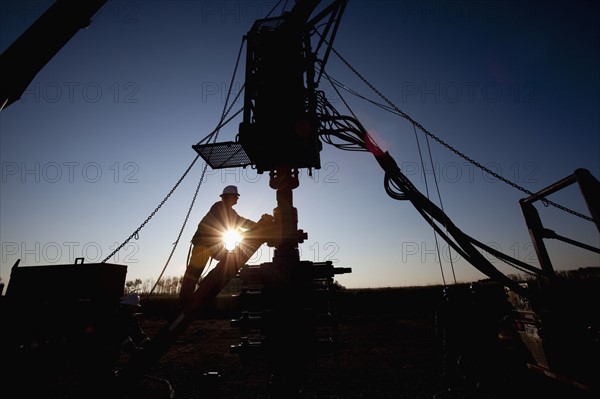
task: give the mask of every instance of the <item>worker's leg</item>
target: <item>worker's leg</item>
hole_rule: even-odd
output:
[[[180,296],[180,300],[182,304],[188,302],[196,289],[197,284],[208,261],[210,256],[210,253],[207,246],[203,245],[195,245],[192,249],[190,259],[185,272],[181,285]]]

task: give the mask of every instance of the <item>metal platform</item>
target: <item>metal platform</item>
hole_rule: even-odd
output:
[[[245,167],[253,164],[252,162],[240,144],[235,142],[230,141],[228,142],[201,144],[192,145],[192,147],[205,161],[212,169],[230,168],[239,167]]]

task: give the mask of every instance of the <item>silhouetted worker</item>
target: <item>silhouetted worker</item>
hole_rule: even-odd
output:
[[[140,323],[141,309],[141,300],[139,294],[132,293],[123,297],[120,302],[117,315],[117,323],[119,344],[119,348],[122,353],[133,353],[149,341],[148,337],[143,330]]]
[[[112,397],[116,382],[116,368],[122,356],[135,356],[144,345],[150,340],[141,327],[140,317],[142,313],[140,296],[134,292],[122,297],[114,314],[114,318],[109,319],[109,323],[90,335],[90,340],[82,347],[78,346],[75,348],[77,357],[83,360],[77,364],[82,377],[81,388],[87,393],[85,397],[98,398]],[[83,394],[77,397],[84,397]]]
[[[209,259],[211,258],[219,260],[223,254],[224,248],[223,236],[225,232],[232,230],[237,231],[241,229],[251,229],[257,226],[257,222],[245,218],[239,215],[233,208],[238,201],[240,195],[236,186],[230,185],[224,188],[220,196],[222,200],[213,204],[209,211],[200,222],[191,242],[193,246],[186,270],[183,279],[180,292],[180,299],[182,303],[187,303],[193,294]]]

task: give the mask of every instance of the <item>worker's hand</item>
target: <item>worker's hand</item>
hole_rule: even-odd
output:
[[[271,222],[271,224],[274,220],[274,217],[272,215],[268,214],[263,214],[260,219],[260,222],[262,223]]]

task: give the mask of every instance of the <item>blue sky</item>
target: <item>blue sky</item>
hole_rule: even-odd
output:
[[[23,265],[72,263],[79,256],[89,263],[102,261],[146,219],[174,185],[196,155],[191,146],[205,137],[218,124],[241,39],[255,20],[267,14],[276,1],[109,1],[86,29],[79,32],[34,79],[22,99],[0,112],[0,159],[2,167],[0,201],[1,278],[6,281],[17,258]],[[356,69],[399,108],[454,148],[532,192],[543,188],[584,167],[600,178],[599,10],[595,2],[454,2],[350,1],[333,45]],[[334,261],[336,266],[351,267],[353,273],[339,276],[338,281],[346,287],[376,287],[442,284],[434,234],[410,203],[392,200],[383,189],[383,172],[368,153],[345,152],[324,144],[320,169],[310,177],[304,169],[294,196],[300,227],[309,237],[300,247],[303,260]],[[539,266],[517,201],[527,195],[496,180],[430,139],[433,163],[445,212],[466,233],[518,259]],[[199,161],[180,187],[134,239],[109,261],[128,265],[128,279],[157,279],[179,232],[204,166]],[[189,243],[197,224],[226,184],[237,184],[241,194],[236,210],[252,220],[272,211],[277,204],[267,177],[249,169],[208,170],[178,248],[164,275],[182,275]],[[422,192],[427,191],[413,126],[406,121],[345,92],[341,93],[367,129]],[[49,2],[1,2],[0,44],[3,51],[48,6]],[[591,223],[544,206],[539,210],[545,223],[560,234],[599,246],[598,232]],[[556,268],[565,269],[600,265],[599,255],[554,243],[549,246]],[[442,265],[446,282],[452,282],[452,269],[461,282],[485,277],[440,242]],[[330,75],[364,96],[383,102],[333,54],[325,67]],[[580,212],[588,214],[575,186],[550,199]],[[432,200],[439,204],[428,153],[423,153]],[[331,86],[321,86],[341,114],[349,114]],[[221,130],[221,140],[234,140],[240,117]],[[273,250],[263,246],[251,261],[257,263],[269,261]],[[243,60],[233,90],[242,88]],[[517,272],[494,259],[493,263],[506,273]],[[421,150],[427,148],[421,133]]]

